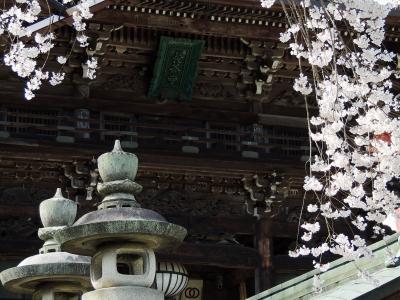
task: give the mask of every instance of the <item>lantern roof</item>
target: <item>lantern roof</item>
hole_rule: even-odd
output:
[[[79,294],[82,291],[90,289],[89,273],[90,263],[90,257],[82,256],[60,251],[60,246],[53,238],[55,233],[59,230],[73,223],[75,219],[77,210],[77,204],[73,201],[63,197],[61,189],[57,189],[55,195],[51,198],[43,201],[40,205],[40,217],[44,227],[39,229],[38,236],[45,241],[43,247],[39,250],[39,254],[26,258],[16,267],[7,269],[0,273],[0,279],[5,288],[15,293],[32,294],[39,291],[42,286],[54,284],[58,286],[58,291],[62,292],[65,290],[75,292]]]
[[[113,151],[101,155],[98,159],[98,169],[103,182],[97,185],[97,190],[103,198],[96,211],[84,215],[71,226],[58,231],[55,235],[56,240],[62,245],[62,249],[79,255],[94,255],[103,243],[124,243],[129,242],[142,244],[151,249],[160,250],[178,247],[185,237],[187,232],[185,228],[168,222],[160,215],[153,211],[141,208],[134,195],[141,191],[141,186],[134,181],[137,173],[138,165],[138,158],[134,154],[123,151],[119,140],[116,140]]]

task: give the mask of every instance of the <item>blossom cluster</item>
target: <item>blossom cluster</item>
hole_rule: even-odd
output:
[[[384,234],[383,223],[387,217],[393,213],[400,203],[400,199],[389,187],[391,181],[400,177],[400,119],[392,112],[398,112],[400,107],[398,100],[393,93],[391,78],[399,75],[392,67],[395,54],[384,49],[383,45],[385,37],[385,21],[390,12],[400,5],[400,0],[332,0],[325,3],[318,1],[303,0],[291,2],[287,7],[296,11],[292,14],[287,13],[289,27],[280,37],[280,41],[287,44],[291,54],[299,59],[301,73],[294,83],[294,89],[306,97],[315,97],[318,105],[318,114],[309,119],[309,130],[310,138],[316,150],[315,155],[310,155],[310,170],[304,184],[305,191],[313,192],[317,201],[307,207],[308,212],[315,215],[315,222],[302,224],[303,234],[301,238],[304,243],[310,241],[320,228],[319,219],[331,220],[350,219],[352,225],[359,231],[364,231],[369,223],[372,223],[375,234]],[[371,254],[364,239],[357,235],[350,236],[335,233],[332,227],[327,225],[328,236],[323,244],[312,247],[300,244],[296,250],[290,252],[290,256],[309,255],[319,258],[327,252],[343,256],[351,260]],[[323,272],[329,267],[320,263],[317,258],[314,266]],[[263,7],[271,7],[275,1],[261,0]],[[279,1],[281,5],[287,5],[287,1]]]
[[[63,66],[67,61],[67,57],[58,57],[57,60],[61,65],[59,71],[55,72],[45,71],[46,66],[46,62],[53,47],[56,36],[52,29],[52,22],[60,18],[52,13],[49,8],[47,15],[47,26],[35,28],[35,25],[39,24],[39,14],[42,18],[46,13],[41,7],[37,0],[16,0],[7,7],[0,9],[0,37],[8,42],[3,58],[5,65],[9,66],[17,75],[26,80],[25,93],[25,97],[28,101],[35,96],[35,92],[47,81],[52,85],[60,84],[65,79],[65,73],[61,71]],[[76,32],[76,38],[81,47],[86,47],[88,38],[85,34],[86,25],[85,21],[89,19],[93,16],[90,10],[90,4],[93,0],[80,0],[76,3],[71,3],[73,0],[63,0],[63,4],[74,5],[68,11],[72,13],[73,27]],[[95,68],[91,68],[91,77],[94,77]]]

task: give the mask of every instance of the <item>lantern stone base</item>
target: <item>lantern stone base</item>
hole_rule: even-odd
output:
[[[86,291],[92,289],[89,278],[90,262],[90,257],[79,256],[64,252],[51,252],[53,253],[40,254],[26,258],[17,267],[11,268],[1,272],[0,277],[2,283],[4,287],[15,293],[26,294],[32,294],[37,290],[39,285],[43,285],[43,283],[50,284],[69,283],[62,285],[67,288],[62,291],[67,291],[72,290],[67,286],[72,286],[73,291],[77,285],[80,287],[78,295],[82,291]]]
[[[151,288],[139,287],[123,286],[125,287],[117,287],[105,288],[96,290],[86,293],[82,295],[82,300],[164,300],[164,296],[162,292]]]

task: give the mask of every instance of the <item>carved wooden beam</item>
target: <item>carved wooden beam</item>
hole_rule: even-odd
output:
[[[286,161],[282,160],[278,161],[269,161],[231,160],[227,156],[218,158],[214,157],[195,157],[171,155],[166,154],[162,155],[148,151],[144,152],[138,148],[135,152],[141,158],[141,168],[173,172],[184,170],[192,174],[215,174],[231,176],[237,176],[241,179],[243,175],[249,175],[255,172],[264,172],[272,169],[279,169],[284,171],[287,176],[295,177],[304,175],[304,164],[300,162]],[[9,140],[11,141],[1,141],[0,153],[2,157],[25,158],[33,159],[37,158],[62,161],[89,160],[95,155],[95,156],[110,150],[109,148],[111,144],[97,145],[88,145],[77,143],[70,145],[51,142],[34,142],[30,143],[26,141],[20,142]]]
[[[257,122],[257,114],[246,112],[230,111],[222,108],[218,109],[216,107],[208,109],[197,105],[171,102],[160,104],[151,102],[143,95],[138,95],[133,99],[116,100],[95,98],[82,99],[78,97],[57,95],[50,95],[40,94],[34,102],[24,103],[25,107],[32,107],[40,105],[45,106],[50,105],[54,107],[55,100],[61,107],[70,108],[88,107],[95,110],[106,111],[120,112],[138,114],[143,114],[162,115],[166,116],[188,118],[189,115],[193,118],[203,120],[223,120],[226,122],[235,122],[243,124],[252,124]],[[22,104],[22,98],[15,92],[8,93],[0,90],[0,95],[1,99],[0,104],[13,103],[18,103]],[[21,89],[21,94],[24,89]]]
[[[252,39],[267,40],[271,39],[276,40],[279,38],[279,33],[283,32],[283,28],[263,25],[254,26],[249,24],[225,22],[227,23],[213,21],[205,19],[197,19],[148,14],[138,13],[130,11],[122,11],[116,7],[114,9],[110,8],[97,12],[92,21],[108,24],[122,24],[128,27],[149,27],[157,29],[163,29],[172,30],[178,32],[186,32],[201,35],[214,35],[219,36],[242,37],[244,36]]]
[[[198,217],[178,215],[165,215],[166,219],[170,222],[174,223],[187,228],[190,234],[216,234],[225,233],[247,235],[254,235],[255,233],[256,222],[255,218],[248,217],[240,218],[218,217]]]
[[[224,268],[254,269],[260,264],[260,257],[255,249],[233,244],[201,244],[183,243],[178,249],[170,253],[157,254],[160,260],[181,262],[180,263],[193,265],[216,266]]]

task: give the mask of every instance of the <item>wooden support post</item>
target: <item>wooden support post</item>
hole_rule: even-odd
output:
[[[261,219],[258,223],[257,227],[256,238],[256,244],[259,254],[261,258],[261,262],[260,266],[256,269],[255,280],[255,288],[256,294],[266,290],[272,286],[271,275],[272,277],[272,257],[273,253],[272,246],[273,248],[273,243],[270,232],[271,228],[271,223],[266,219]]]
[[[242,280],[239,284],[239,290],[240,300],[246,300],[247,298],[247,294],[246,283],[243,281]]]

